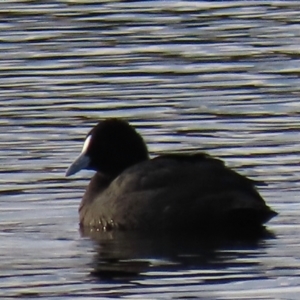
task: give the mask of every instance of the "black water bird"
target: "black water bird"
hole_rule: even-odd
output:
[[[81,154],[67,170],[66,177],[74,174],[82,169],[90,169],[96,171],[87,188],[82,200],[79,210],[81,226],[107,230],[117,229],[159,231],[164,230],[191,230],[204,233],[213,230],[238,230],[245,229],[250,230],[260,227],[277,214],[265,202],[258,192],[255,186],[265,184],[247,178],[226,167],[222,161],[203,153],[189,154],[175,154],[163,155],[150,159],[146,145],[142,138],[133,127],[123,120],[117,119],[108,119],[98,123],[87,135]]]

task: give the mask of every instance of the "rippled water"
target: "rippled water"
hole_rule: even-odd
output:
[[[0,122],[0,185],[1,193],[0,216],[0,292],[1,298],[68,298],[190,299],[299,299],[300,286],[299,155],[299,87],[300,5],[296,2],[235,2],[146,1],[142,2],[47,1],[2,1],[0,5],[0,97],[1,101]],[[70,179],[64,177],[65,170],[81,149],[83,137],[98,120],[108,117],[121,117],[130,120],[144,136],[153,155],[174,150],[186,152],[204,150],[225,160],[229,166],[252,178],[268,181],[269,186],[259,189],[269,205],[281,214],[269,223],[267,236],[251,241],[181,236],[148,238],[135,235],[119,233],[89,236],[79,232],[77,211],[81,197],[92,173],[86,171]]]

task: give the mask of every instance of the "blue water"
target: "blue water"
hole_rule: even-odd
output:
[[[0,60],[0,139],[0,236],[0,292],[1,298],[88,299],[299,299],[300,274],[299,161],[299,76],[300,12],[298,2],[174,1],[114,2],[47,1],[41,2],[1,1]],[[280,214],[268,223],[266,235],[256,240],[231,240],[224,237],[205,238],[186,235],[149,237],[117,233],[100,234],[96,232],[87,236],[79,231],[77,210],[86,185],[93,173],[85,171],[69,179],[64,178],[65,170],[81,149],[84,136],[98,120],[108,117],[120,117],[129,120],[145,138],[152,156],[167,152],[205,151],[226,161],[227,165],[250,178],[267,181],[268,186],[258,189],[268,204]]]

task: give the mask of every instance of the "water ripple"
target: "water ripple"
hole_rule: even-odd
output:
[[[1,2],[0,41],[0,87],[1,107],[0,188],[1,192],[0,231],[1,295],[6,298],[23,297],[86,299],[90,298],[167,299],[298,299],[299,291],[299,181],[298,160],[300,146],[297,137],[299,130],[299,64],[300,17],[297,1],[257,2],[155,1],[101,1],[11,1]],[[78,231],[78,205],[91,173],[86,171],[71,180],[63,178],[66,168],[80,150],[85,133],[99,120],[107,117],[121,117],[130,120],[144,136],[152,155],[169,152],[206,151],[225,160],[227,164],[245,175],[268,182],[260,191],[269,204],[281,214],[269,223],[270,235],[252,243],[221,241],[194,241],[186,238],[158,241],[137,237],[108,236],[99,242],[95,236],[81,237]]]

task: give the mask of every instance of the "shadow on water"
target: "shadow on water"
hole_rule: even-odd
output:
[[[106,232],[92,231],[88,229],[81,229],[81,236],[90,238],[94,241],[96,254],[92,262],[92,270],[91,275],[102,280],[131,280],[149,273],[174,273],[184,277],[184,274],[197,270],[198,275],[209,270],[217,273],[217,277],[207,278],[203,280],[207,283],[217,280],[218,283],[227,281],[228,277],[224,275],[228,269],[233,269],[249,268],[260,263],[256,261],[247,259],[255,253],[263,252],[266,245],[264,242],[269,239],[276,239],[275,235],[263,227],[261,230],[256,232],[249,236],[243,237],[239,234],[231,235],[233,234],[209,234],[200,237],[194,233],[182,233],[147,235],[137,232],[119,232],[112,231]],[[238,276],[240,280],[244,280],[243,276]],[[227,272],[232,274],[232,270]]]

